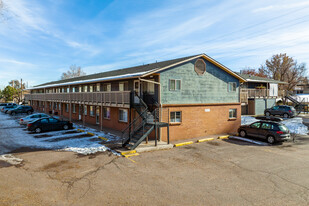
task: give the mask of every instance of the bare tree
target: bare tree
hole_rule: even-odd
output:
[[[3,0],[0,0],[0,22],[3,21],[7,20],[8,18],[8,9],[4,3]]]
[[[64,79],[66,79],[82,76],[86,75],[86,73],[82,71],[81,67],[79,67],[81,66],[71,65],[69,70],[68,71],[63,73],[61,77],[62,81]]]
[[[274,55],[268,60],[266,60],[265,65],[261,65],[259,69],[269,77],[280,81],[287,82],[288,84],[284,86],[286,90],[293,90],[294,87],[305,80],[306,66],[304,63],[298,64],[296,60],[295,60],[291,57],[287,56],[285,52],[284,54],[278,54]]]
[[[254,76],[265,77],[267,77],[267,75],[263,72],[264,71],[259,69],[257,72],[256,69],[248,67],[246,68],[245,68],[241,70],[240,71],[241,74],[246,74]]]

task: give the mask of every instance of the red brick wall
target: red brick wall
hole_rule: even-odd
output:
[[[168,122],[169,112],[174,111],[182,111],[182,123],[170,123],[170,141],[176,140],[207,136],[208,135],[221,134],[236,133],[238,128],[241,123],[241,104],[234,104],[228,105],[224,105],[220,105],[186,106],[183,105],[166,107],[164,108],[162,117],[164,122]],[[229,119],[229,109],[237,109],[237,118],[233,120]],[[166,142],[167,139],[167,129],[165,126],[162,130],[161,139]],[[210,112],[205,112],[205,109],[210,109]]]

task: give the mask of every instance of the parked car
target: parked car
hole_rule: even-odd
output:
[[[281,105],[279,106],[274,106],[270,108],[266,109],[265,109],[264,113],[266,116],[275,115],[279,115],[284,117],[285,118],[293,117],[297,115],[297,113],[294,107],[293,106]]]
[[[29,114],[29,115],[33,113],[34,110],[33,110],[32,106],[19,106],[14,109],[10,110],[8,110],[7,113],[13,115],[20,113],[25,113]]]
[[[14,109],[18,107],[17,105],[8,105],[10,106],[6,106],[1,109],[1,112],[7,113],[8,111]]]
[[[37,133],[39,133],[43,131],[47,131],[60,130],[65,129],[63,130],[71,129],[73,128],[73,124],[71,122],[67,121],[62,121],[52,117],[47,117],[49,118],[42,118],[29,123],[27,126],[28,131],[33,131]]]
[[[268,143],[272,144],[276,142],[288,140],[290,139],[290,133],[287,127],[283,124],[279,122],[270,121],[264,120],[260,121],[258,121],[253,123],[249,125],[243,125],[239,127],[238,132],[241,137],[245,137],[248,136],[260,138],[267,140]]]
[[[3,107],[15,105],[17,106],[17,104],[15,103],[0,103],[0,111]]]
[[[19,121],[19,123],[23,125],[27,125],[30,122],[37,120],[41,118],[50,117],[49,115],[42,113],[35,113],[37,114],[32,114],[23,118],[22,117]]]

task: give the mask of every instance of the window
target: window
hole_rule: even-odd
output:
[[[73,87],[72,90],[73,93],[76,92],[75,87]]]
[[[181,80],[170,79],[169,90],[171,91],[180,90],[181,88]]]
[[[105,108],[104,106],[103,111],[104,115],[103,113],[104,119],[110,119],[110,108],[106,107]]]
[[[237,85],[236,82],[229,82],[228,85],[228,91],[231,92],[236,92]]]
[[[271,108],[274,110],[279,110],[279,106],[275,106]]]
[[[49,122],[52,123],[56,123],[60,121],[58,120],[53,118],[49,118]]]
[[[263,123],[261,127],[261,129],[269,129],[267,130],[272,129],[273,129],[273,125],[269,123]]]
[[[84,106],[84,115],[87,115],[87,106]]]
[[[195,65],[194,69],[196,73],[200,76],[204,74],[206,70],[206,65],[203,59],[197,59],[195,63]]]
[[[84,92],[88,92],[88,86],[86,84],[84,87]]]
[[[119,121],[123,122],[127,122],[128,120],[128,110],[126,109],[119,109]]]
[[[79,86],[79,92],[82,92],[82,86]]]
[[[153,83],[147,82],[147,93],[152,94],[156,93],[155,92],[155,84]],[[150,81],[155,81],[153,79]]]
[[[76,113],[76,104],[72,104],[73,109],[73,113]]]
[[[67,93],[71,92],[70,91],[70,88],[68,86],[67,88]]]
[[[96,91],[99,92],[100,90],[100,83],[97,83],[96,86]]]
[[[234,119],[237,118],[237,109],[229,109],[229,117],[230,119]]]
[[[69,112],[69,104],[65,104],[65,112]]]
[[[94,106],[90,106],[90,116],[94,116]]]
[[[89,88],[90,88],[90,92],[93,92],[93,85],[90,85]]]
[[[170,112],[170,122],[175,123],[180,123],[182,121],[181,118],[181,112],[179,111],[175,111],[177,112]]]
[[[124,91],[125,82],[124,84],[124,82],[120,82],[119,85],[119,91]]]
[[[104,84],[103,87],[103,91],[108,92],[112,91],[111,90],[111,85],[109,82],[108,84]]]
[[[48,119],[41,119],[40,122],[43,123],[48,123]]]
[[[252,128],[259,128],[261,124],[260,122],[257,122],[252,124],[249,126]]]

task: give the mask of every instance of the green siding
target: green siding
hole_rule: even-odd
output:
[[[205,103],[235,103],[239,102],[239,80],[226,72],[220,68],[209,62],[204,60],[206,64],[206,72],[201,76],[197,75],[194,69],[195,60],[183,64],[170,69],[164,71],[160,73],[161,93],[161,104],[182,104]],[[181,79],[181,91],[169,91],[169,79]],[[228,82],[236,82],[237,84],[236,92],[228,92]]]

